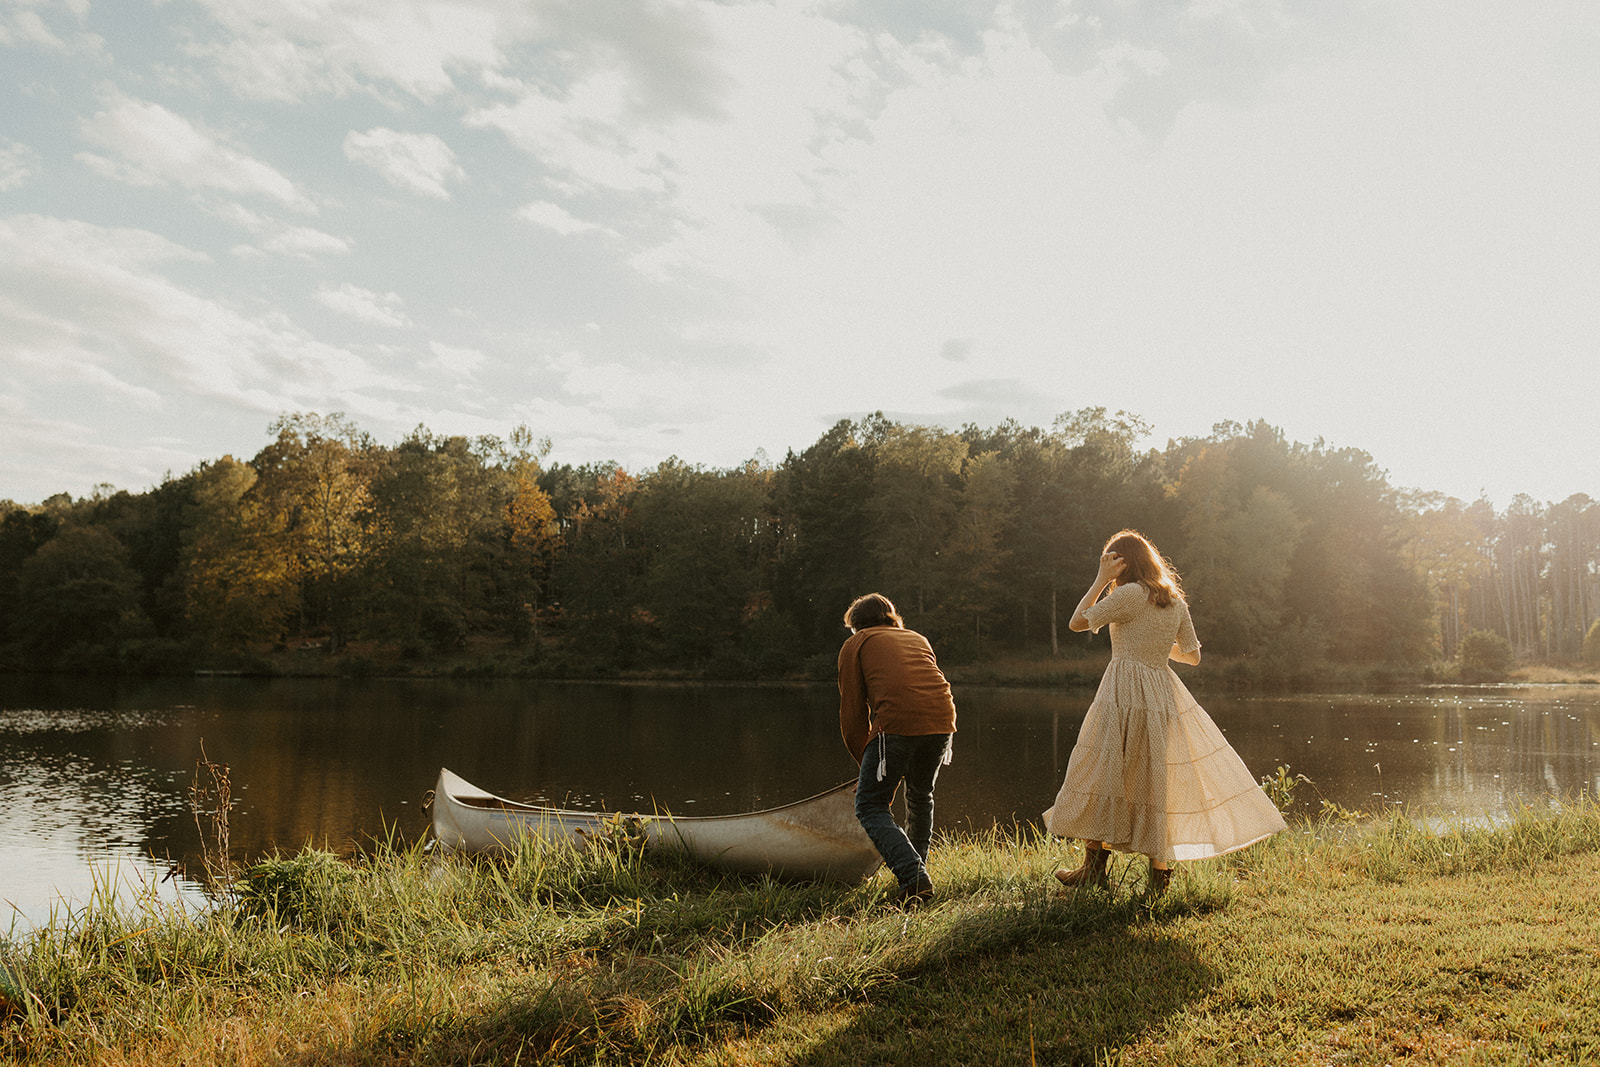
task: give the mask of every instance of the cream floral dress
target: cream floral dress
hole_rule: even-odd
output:
[[[1053,806],[1043,814],[1046,828],[1057,835],[1101,842],[1111,849],[1143,854],[1163,863],[1199,859],[1241,849],[1285,828],[1285,821],[1211,719],[1167,663],[1171,648],[1190,652],[1200,648],[1185,601],[1177,600],[1164,610],[1150,603],[1145,587],[1134,583],[1116,587],[1084,613],[1094,631],[1109,623],[1113,655],[1081,727],[1064,780]]]

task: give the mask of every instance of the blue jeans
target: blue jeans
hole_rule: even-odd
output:
[[[931,841],[935,782],[952,737],[948,734],[910,736],[880,734],[869,743],[862,759],[855,800],[856,817],[901,885],[909,887],[926,874],[926,862]],[[900,781],[905,782],[907,805],[907,826],[904,830],[896,823],[889,807]]]

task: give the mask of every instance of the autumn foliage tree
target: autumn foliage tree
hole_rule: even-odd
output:
[[[224,647],[244,647],[259,641],[281,638],[299,605],[296,559],[290,547],[283,511],[269,507],[252,492],[259,479],[254,469],[226,455],[219,460],[199,466],[192,481],[192,503],[188,512],[184,542],[184,584],[186,615],[194,633],[208,643]]]
[[[1520,496],[1506,509],[1393,487],[1371,456],[1357,449],[1295,442],[1267,423],[1220,422],[1209,434],[1141,448],[1150,427],[1134,414],[1090,407],[1062,414],[1045,429],[1007,422],[957,430],[900,423],[879,413],[836,423],[805,449],[716,470],[674,457],[636,473],[612,463],[546,463],[550,445],[520,426],[505,439],[438,435],[420,426],[394,445],[380,445],[341,415],[290,414],[271,424],[271,441],[248,462],[222,456],[139,495],[103,487],[82,501],[61,494],[34,507],[0,507],[0,664],[14,669],[98,662],[110,669],[184,669],[216,651],[398,657],[403,662],[479,655],[499,669],[593,677],[640,670],[735,678],[832,669],[845,604],[864,591],[886,592],[950,663],[1005,651],[1064,656],[1105,648],[1106,636],[1063,633],[1059,617],[1092,577],[1101,543],[1128,526],[1152,536],[1183,574],[1202,642],[1243,680],[1291,676],[1320,664],[1457,663],[1470,632],[1525,661],[1578,662],[1600,619],[1600,504],[1581,494],[1551,505]]]
[[[411,655],[460,647],[472,630],[485,628],[498,600],[505,567],[505,512],[513,487],[493,461],[494,442],[475,442],[460,436],[440,437],[420,426],[394,448],[373,456],[365,468],[371,472],[364,496],[349,498],[350,520],[343,528],[361,542],[350,544],[350,565],[364,570],[359,602],[382,628],[404,644]]]
[[[322,416],[311,413],[285,416],[271,425],[277,439],[257,456],[252,464],[259,474],[261,499],[274,521],[282,525],[292,550],[292,565],[300,586],[299,601],[303,622],[328,627],[331,648],[337,650],[353,620],[355,578],[381,540],[382,525],[372,497],[373,442],[340,414]]]
[[[550,496],[536,481],[537,469],[523,462],[509,470],[511,481],[510,498],[506,505],[506,529],[512,557],[511,568],[514,576],[512,591],[513,614],[512,635],[519,641],[527,637],[538,643],[540,598],[548,583],[554,558],[563,543],[561,525]]]

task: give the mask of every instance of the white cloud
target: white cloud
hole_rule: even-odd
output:
[[[731,52],[716,23],[729,15],[716,5],[687,2],[644,6],[611,0],[566,0],[541,7],[540,41],[559,42],[559,47],[542,49],[543,65],[491,80],[492,87],[514,99],[474,109],[465,117],[468,125],[499,130],[537,161],[552,185],[578,192],[595,191],[656,195],[667,193],[682,160],[675,142],[696,124],[721,124],[733,85],[722,65]]]
[[[1062,410],[1062,398],[1042,391],[1035,382],[1016,377],[1000,379],[978,379],[963,381],[936,391],[941,403],[924,418],[909,420],[954,426],[970,423],[981,426],[995,426],[1009,418],[1026,424],[1043,425]]]
[[[66,350],[57,350],[46,357],[23,351],[13,353],[11,360],[17,367],[28,370],[42,377],[48,376],[53,384],[82,388],[88,393],[102,395],[118,403],[130,403],[145,410],[156,410],[163,406],[161,395],[154,389],[123,380],[113,370],[95,363],[96,353],[86,350],[77,358]]]
[[[565,405],[581,408],[604,418],[615,426],[611,447],[617,447],[617,439],[635,435],[637,439],[627,443],[627,455],[635,461],[650,453],[646,447],[666,449],[655,453],[658,459],[683,447],[667,439],[689,426],[708,427],[726,419],[727,397],[748,396],[753,392],[749,366],[712,367],[661,360],[642,366],[570,350],[548,359],[547,366],[560,380],[560,396]]]
[[[235,202],[207,206],[214,216],[257,236],[260,248],[245,246],[235,250],[239,255],[258,255],[263,251],[305,259],[326,255],[341,255],[351,253],[353,247],[349,241],[313,228],[287,223],[251,210]]]
[[[193,51],[213,64],[222,78],[240,95],[270,100],[299,101],[314,95],[342,96],[365,90],[387,96],[394,89],[417,101],[433,101],[455,89],[452,71],[492,70],[504,62],[500,40],[519,36],[516,28],[530,24],[536,7],[519,0],[315,0],[294,4],[264,4],[254,0],[195,0],[216,22],[216,32],[198,31]]]
[[[21,187],[34,173],[38,164],[37,153],[27,145],[18,142],[6,140],[0,143],[0,192],[10,191]]]
[[[201,459],[214,457],[164,441],[143,440],[125,433],[122,427],[98,418],[90,420],[68,417],[40,417],[30,414],[30,404],[0,393],[0,482],[18,503],[35,503],[61,491],[84,496],[94,485],[111,484],[138,490],[158,483],[166,472],[186,469]]]
[[[274,168],[229,145],[159,104],[136,100],[112,89],[105,94],[104,108],[79,124],[83,138],[113,154],[113,159],[82,152],[78,158],[106,178],[140,186],[174,185],[193,190],[215,190],[231,194],[261,196],[304,209],[311,205],[290,180]]]
[[[204,262],[206,258],[146,230],[100,227],[81,222],[32,215],[0,220],[0,355],[44,411],[56,397],[74,410],[100,404],[110,416],[131,395],[159,397],[162,407],[219,403],[270,412],[325,405],[330,397],[340,398],[339,407],[356,408],[345,401],[384,383],[361,360],[345,350],[315,340],[275,313],[252,319],[219,301],[173,283],[159,273],[168,264]],[[71,367],[78,380],[92,388],[62,396],[57,367]]]
[[[1057,4],[1018,3],[1019,22],[1035,46],[1069,77],[1100,66],[1116,75],[1116,91],[1106,102],[1108,114],[1158,138],[1168,132],[1185,108],[1200,102],[1221,102],[1233,106],[1250,106],[1281,72],[1299,63],[1320,61],[1379,33],[1382,22],[1401,10],[1379,5],[1302,3],[1294,0],[1198,0],[1174,4],[1163,0],[1075,0],[1065,18]]]
[[[662,131],[652,129],[634,130],[621,121],[625,103],[624,84],[614,72],[602,72],[566,89],[558,99],[533,88],[514,104],[489,106],[468,115],[467,122],[471,126],[501,130],[520,148],[553,172],[555,180],[579,190],[659,193],[665,189],[660,167],[671,143]]]
[[[954,362],[965,362],[971,358],[976,348],[975,342],[970,338],[952,338],[943,342],[939,348],[939,354],[942,359]]]
[[[65,45],[51,30],[37,11],[25,7],[18,10],[1,12],[5,21],[0,21],[0,45],[13,47],[26,44],[42,47],[48,50],[65,50]]]
[[[613,414],[665,407],[687,409],[705,403],[695,381],[699,376],[686,367],[665,365],[641,368],[589,357],[574,350],[550,359],[550,367],[560,375],[562,393],[595,409],[607,411]]]
[[[283,225],[266,235],[262,241],[262,248],[268,251],[300,258],[311,258],[327,255],[343,255],[351,252],[352,247],[349,241],[313,228],[293,225]]]
[[[838,86],[838,113],[847,114],[846,101],[878,85],[888,94],[853,124],[840,121],[818,134],[810,171],[791,170],[796,202],[807,184],[817,189],[821,220],[802,235],[757,235],[749,218],[713,210],[717,201],[757,195],[747,176],[718,196],[714,166],[703,166],[699,199],[706,221],[650,254],[660,270],[688,268],[750,290],[749,316],[720,316],[712,329],[724,342],[764,347],[784,362],[813,358],[809,353],[854,352],[870,356],[851,369],[843,391],[868,396],[921,393],[896,404],[938,407],[934,391],[966,377],[959,358],[977,345],[1002,374],[1051,375],[1070,372],[1038,357],[1057,347],[1062,329],[1082,328],[1085,314],[1072,309],[1078,296],[1100,289],[1098,258],[1113,253],[1128,193],[1141,188],[1141,146],[1106,120],[1104,105],[1113,88],[1103,71],[1064,77],[1020,35],[991,33],[981,62],[953,65],[923,63],[914,51],[890,50],[898,72],[892,83],[863,73],[850,90]],[[1091,314],[1104,317],[1118,301],[1105,298]],[[833,408],[856,407],[843,395],[829,399]],[[912,382],[904,380],[907,362],[920,367]],[[769,187],[778,176],[757,171]]]
[[[441,138],[432,134],[410,134],[379,127],[363,132],[350,131],[343,141],[343,152],[348,159],[372,168],[397,188],[444,200],[450,199],[447,183],[466,181],[467,174],[456,161],[456,155]]]
[[[8,0],[4,9],[0,9],[0,47],[33,47],[61,54],[92,54],[100,52],[104,42],[99,36],[84,32],[82,27],[89,10],[88,0]],[[62,16],[73,24],[70,28],[58,32],[47,20],[46,15]]]
[[[918,419],[1048,418],[1054,405],[1135,409],[1168,435],[1207,431],[1217,419],[1269,417],[1295,436],[1350,441],[1423,485],[1446,461],[1532,480],[1567,458],[1459,430],[1505,420],[1582,426],[1593,401],[1556,383],[1585,380],[1600,331],[1600,219],[1587,184],[1600,163],[1600,8],[1574,3],[1516,9],[1483,1],[1339,6],[1304,0],[939,0],[921,5],[868,0],[197,0],[143,4],[140,28],[88,0],[0,0],[0,36],[25,62],[0,91],[0,113],[21,117],[0,136],[0,189],[57,220],[6,223],[0,296],[1,400],[57,423],[96,403],[109,421],[155,398],[193,410],[343,409],[401,433],[423,420],[443,431],[531,412],[577,463],[604,455],[647,463],[663,447],[711,464],[807,442],[834,418],[886,407]],[[405,333],[422,305],[331,280],[323,265],[336,255],[340,271],[451,310],[448,346]],[[88,28],[119,27],[103,60],[80,50]],[[1534,377],[1527,397],[1494,375],[1512,359]],[[189,195],[125,195],[102,176]],[[78,148],[93,171],[51,173]],[[317,228],[286,223],[315,196]],[[348,340],[365,359],[315,337],[315,328]],[[109,75],[148,100],[96,88]],[[60,221],[71,218],[123,221],[123,230]],[[1128,367],[1151,383],[1128,396]],[[367,166],[406,194],[378,189]],[[403,383],[368,362],[405,369]]]
[[[429,343],[429,349],[433,355],[430,365],[458,378],[471,379],[488,363],[488,359],[483,352],[476,349],[446,345],[435,341]]]
[[[610,233],[615,232],[597,224],[576,218],[560,205],[546,201],[531,202],[515,212],[517,217],[548,229],[564,237],[583,232],[598,231]]]
[[[398,294],[391,292],[381,294],[345,282],[337,288],[321,288],[314,293],[314,299],[331,310],[360,322],[388,328],[407,328],[413,325],[404,311],[404,302]]]
[[[700,273],[741,291],[752,291],[800,244],[829,228],[849,194],[850,176],[832,156],[839,145],[868,135],[867,119],[887,90],[882,71],[900,61],[879,55],[880,41],[796,6],[758,4],[688,4],[660,10],[673,27],[672,46],[653,66],[638,57],[636,40],[608,41],[574,31],[573,58],[556,78],[529,79],[502,87],[516,98],[467,113],[467,124],[500,130],[539,168],[555,197],[529,205],[522,216],[564,234],[590,224],[628,235],[631,266],[658,282]]]

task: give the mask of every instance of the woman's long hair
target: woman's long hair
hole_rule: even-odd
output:
[[[1136,531],[1125,528],[1109,539],[1103,551],[1117,554],[1126,565],[1122,575],[1115,581],[1118,586],[1137,583],[1145,587],[1150,603],[1163,608],[1184,597],[1177,572],[1148,539]]]

